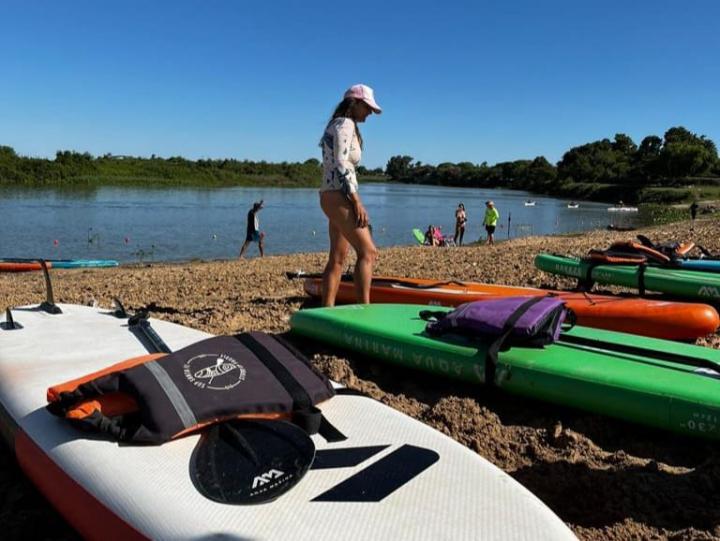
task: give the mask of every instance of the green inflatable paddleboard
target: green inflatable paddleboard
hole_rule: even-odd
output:
[[[500,353],[493,384],[509,392],[665,429],[712,439],[720,439],[720,351],[668,341],[581,327],[576,327],[562,335],[560,341],[542,349],[515,347]],[[420,305],[377,304],[301,310],[291,317],[292,331],[325,343],[402,366],[476,383],[484,383],[485,345],[458,336],[432,337],[425,333],[426,322],[419,317]],[[434,306],[438,310],[451,310]]]
[[[653,267],[645,267],[644,272],[644,285],[646,290],[665,293],[688,299],[720,299],[720,274],[688,270],[684,270]],[[564,276],[577,278],[582,280],[586,279],[589,267],[589,263],[580,259],[558,255],[543,253],[536,256],[534,262],[536,267],[543,271]],[[592,269],[592,280],[598,283],[622,286],[630,288],[639,288],[641,277],[641,270],[638,266],[624,265],[598,265]]]

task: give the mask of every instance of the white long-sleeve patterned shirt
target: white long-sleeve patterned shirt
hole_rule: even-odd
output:
[[[356,168],[361,158],[361,148],[356,134],[354,120],[340,116],[329,123],[323,135],[321,143],[323,158],[323,179],[320,191],[335,190],[341,190],[346,196],[358,192]]]

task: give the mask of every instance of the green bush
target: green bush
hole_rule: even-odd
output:
[[[692,190],[685,188],[671,188],[645,188],[639,191],[638,198],[639,202],[644,203],[675,203],[688,201],[692,199],[693,195]]]

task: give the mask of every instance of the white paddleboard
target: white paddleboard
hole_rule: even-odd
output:
[[[576,539],[567,526],[535,496],[504,472],[447,436],[368,397],[339,394],[321,406],[324,416],[349,439],[329,444],[321,436],[312,436],[318,452],[336,450],[337,466],[310,470],[297,486],[271,503],[244,506],[215,503],[198,493],[189,475],[190,456],[200,436],[194,435],[159,446],[121,445],[80,431],[45,411],[47,387],[96,371],[118,361],[147,353],[136,337],[128,329],[126,320],[114,317],[106,310],[74,305],[59,305],[63,314],[53,315],[28,307],[13,309],[14,320],[23,326],[19,330],[0,330],[0,429],[12,443],[22,469],[83,537],[90,539],[196,539],[216,536],[237,539],[270,540],[463,540],[555,540]],[[210,336],[202,332],[159,320],[151,320],[153,327],[173,351]],[[373,450],[359,455],[351,449],[371,446]]]

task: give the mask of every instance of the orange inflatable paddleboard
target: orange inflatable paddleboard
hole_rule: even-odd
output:
[[[715,309],[710,305],[645,299],[636,297],[622,297],[499,285],[474,282],[446,281],[385,276],[373,277],[371,289],[371,303],[402,303],[447,306],[456,306],[466,302],[491,299],[509,296],[537,296],[551,293],[557,295],[566,301],[568,307],[576,314],[579,325],[672,340],[692,340],[715,332],[720,325],[720,317]],[[336,299],[337,303],[356,303],[353,280],[343,277]],[[305,278],[304,290],[313,297],[321,297],[321,278]]]
[[[43,270],[42,269],[41,263],[37,262],[0,262],[0,272],[23,272]],[[52,268],[52,262],[46,262],[48,269]]]

